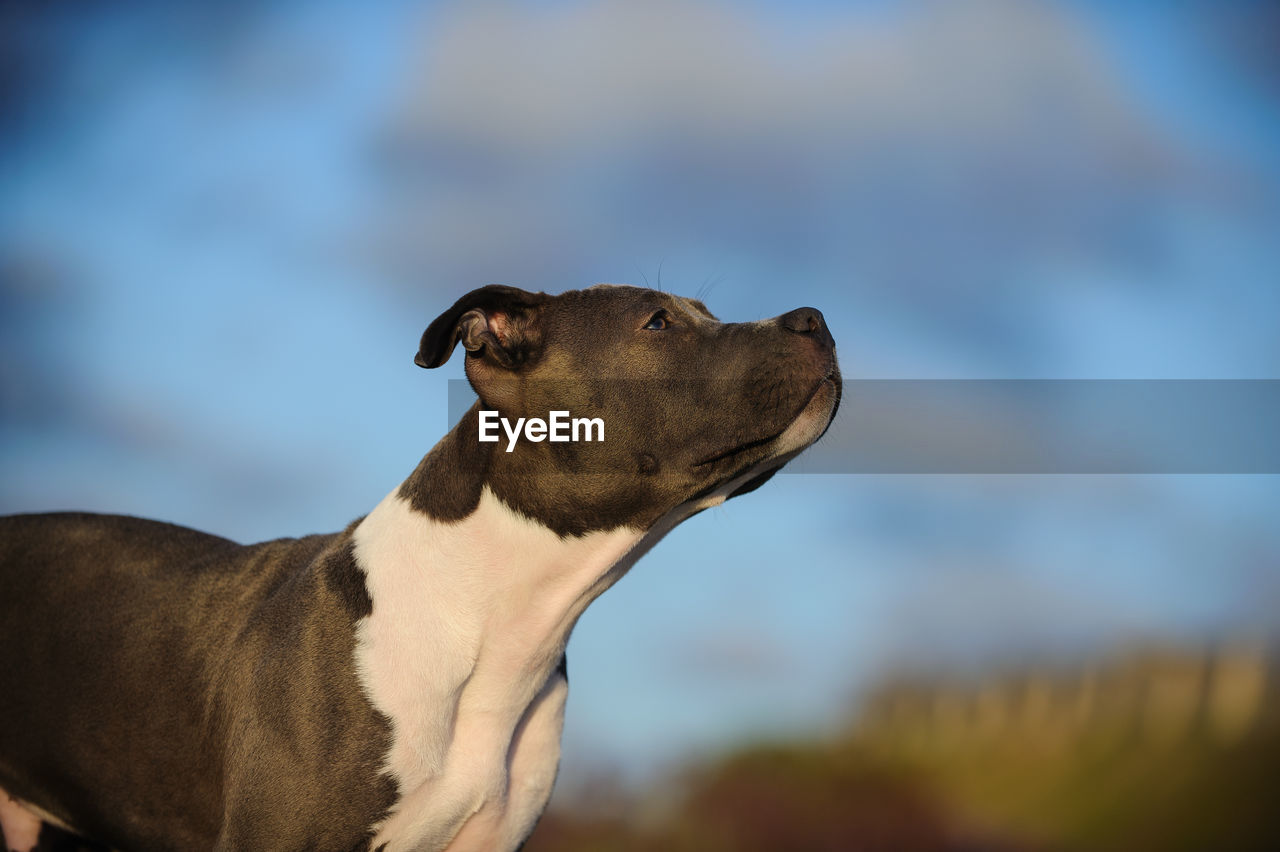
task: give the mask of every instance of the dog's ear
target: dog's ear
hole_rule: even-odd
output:
[[[489,285],[468,293],[430,324],[422,336],[415,363],[424,368],[439,367],[448,360],[456,344],[461,341],[470,356],[481,357],[497,366],[513,370],[536,353],[541,343],[540,327],[537,320],[541,307],[551,298],[544,293],[531,293],[517,288],[500,285]]]

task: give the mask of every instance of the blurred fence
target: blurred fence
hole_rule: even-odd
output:
[[[1118,737],[1170,747],[1198,737],[1227,747],[1280,721],[1280,693],[1275,660],[1259,645],[1233,644],[1210,650],[1163,649],[1128,653],[1117,659],[1071,666],[1039,666],[992,677],[907,679],[883,686],[872,695],[858,723],[859,735],[878,742],[898,742],[925,750],[963,745],[983,746],[996,742],[1041,748],[1068,747],[1093,737]]]
[[[527,847],[536,850],[925,850],[1267,850],[1280,848],[1280,821],[1273,806],[1280,775],[1280,666],[1274,649],[1253,642],[1200,648],[1158,647],[1125,650],[1094,660],[956,675],[895,675],[871,692],[843,735],[825,741],[754,745],[661,781],[639,796],[604,789],[552,810]]]

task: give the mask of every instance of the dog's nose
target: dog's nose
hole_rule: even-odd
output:
[[[777,319],[783,328],[794,333],[813,336],[822,342],[831,342],[831,337],[826,325],[823,315],[818,309],[810,307],[802,307],[782,315]]]
[[[782,315],[779,319],[784,328],[793,332],[805,334],[813,334],[822,328],[824,324],[821,312],[814,308],[808,307],[802,307]]]

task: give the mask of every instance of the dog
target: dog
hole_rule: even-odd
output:
[[[28,852],[60,829],[119,850],[308,850],[510,850],[523,845],[542,813],[556,778],[567,684],[565,645],[580,614],[664,534],[691,515],[758,487],[825,432],[839,405],[841,382],[833,340],[820,311],[803,307],[769,320],[723,324],[698,300],[631,286],[605,284],[552,296],[494,284],[466,294],[425,329],[415,361],[421,367],[439,368],[461,342],[476,403],[393,492],[342,532],[246,545],[180,526],[130,517],[76,513],[21,515],[0,519],[0,816],[8,849]],[[531,425],[511,441],[480,440],[482,416],[529,423],[556,411],[602,422],[594,440],[541,440]]]

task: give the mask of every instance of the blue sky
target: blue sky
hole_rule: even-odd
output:
[[[446,429],[447,382],[462,370],[420,371],[411,362],[421,329],[462,292],[491,281],[554,291],[605,281],[648,282],[705,298],[724,319],[749,321],[810,303],[825,311],[850,378],[1276,378],[1280,357],[1280,75],[1274,63],[1275,14],[1265,3],[668,3],[157,5],[15,13],[16,69],[0,107],[0,510],[94,509],[164,518],[246,540],[339,528],[391,491]],[[971,666],[1015,656],[1069,655],[1140,637],[1213,638],[1270,630],[1280,591],[1276,476],[850,476],[795,474],[682,526],[586,614],[573,641],[566,773],[612,762],[635,774],[760,731],[807,731],[838,723],[866,684],[898,665]]]

